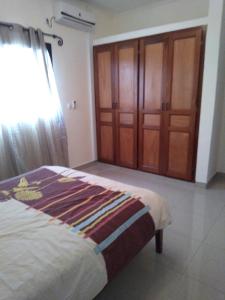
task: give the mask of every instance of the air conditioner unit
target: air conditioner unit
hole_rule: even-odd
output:
[[[85,31],[91,31],[94,29],[96,22],[95,16],[91,13],[87,11],[81,9],[75,6],[68,3],[62,2],[56,2],[54,7],[55,15],[54,13],[55,20],[57,23],[80,30]]]

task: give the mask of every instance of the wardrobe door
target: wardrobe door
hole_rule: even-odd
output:
[[[116,67],[115,80],[116,102],[116,160],[118,165],[133,168],[137,168],[137,101],[138,79],[138,40],[132,40],[134,41],[123,42],[115,44],[115,57]]]
[[[140,40],[140,65],[139,72],[140,76],[139,101],[139,167],[140,169],[156,173],[162,173],[163,171],[164,160],[163,128],[163,117],[164,99],[168,88],[166,79],[167,73],[168,40],[167,35],[161,35],[159,36],[145,38]]]
[[[98,159],[103,162],[114,163],[115,161],[115,153],[114,149],[115,139],[115,124],[114,101],[113,103],[114,95],[114,74],[113,70],[114,60],[114,47],[111,45],[107,45],[105,46],[99,46],[94,48],[95,90],[96,111],[97,131],[98,155]]]
[[[202,28],[193,29],[175,32],[170,34],[170,91],[168,95],[166,106],[165,125],[165,136],[167,160],[166,165],[166,175],[192,181],[195,167],[194,157],[195,159],[196,141],[195,135],[197,131],[196,127],[196,123],[198,107],[198,93],[200,73],[200,59],[201,53],[202,31]]]

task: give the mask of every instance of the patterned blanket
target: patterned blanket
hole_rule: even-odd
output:
[[[108,280],[112,279],[116,273],[120,270],[138,253],[153,236],[155,232],[154,223],[149,212],[150,207],[144,205],[138,198],[133,196],[125,191],[112,191],[101,186],[82,181],[82,177],[69,177],[68,171],[65,177],[63,173],[59,174],[45,168],[41,168],[36,170],[8,180],[4,181],[0,183],[0,201],[6,201],[13,198],[26,204],[28,209],[35,209],[42,213],[49,215],[49,222],[57,221],[61,224],[67,224],[70,231],[81,236],[85,239],[92,239],[96,244],[94,250],[97,255],[102,254],[105,261],[108,276]]]

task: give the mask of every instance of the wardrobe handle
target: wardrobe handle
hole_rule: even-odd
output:
[[[165,104],[166,108],[165,110],[168,111],[170,108],[169,102],[168,102]]]
[[[164,111],[164,103],[162,103],[161,106],[161,111]]]

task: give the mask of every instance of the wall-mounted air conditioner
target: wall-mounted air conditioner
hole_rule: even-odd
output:
[[[84,31],[90,31],[94,29],[96,22],[95,16],[91,13],[85,10],[83,10],[74,5],[68,3],[60,2],[56,2],[55,5],[54,9],[55,13],[54,15],[55,19],[56,22],[61,24],[67,26]]]

